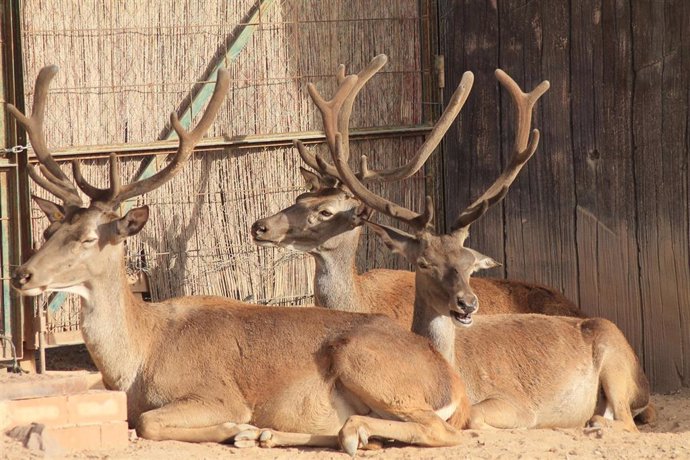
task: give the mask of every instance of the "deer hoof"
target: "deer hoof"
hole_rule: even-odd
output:
[[[262,429],[252,427],[242,431],[235,436],[235,445],[239,447],[252,447],[257,446],[265,448],[269,448],[274,446],[272,430]]]
[[[259,438],[260,446],[264,448],[270,448],[275,446],[275,442],[273,438],[273,432],[270,430],[263,430],[260,435]]]
[[[352,457],[355,457],[358,448],[365,448],[369,442],[369,434],[365,427],[355,421],[355,417],[353,415],[345,424],[342,428],[339,434],[340,443],[343,450]]]
[[[359,440],[356,435],[352,436],[345,436],[341,441],[341,445],[344,451],[349,455],[354,458],[356,454],[357,450],[359,446]]]
[[[365,447],[368,445],[369,441],[369,435],[365,428],[363,426],[359,426],[357,431],[358,433],[359,438],[361,447]]]

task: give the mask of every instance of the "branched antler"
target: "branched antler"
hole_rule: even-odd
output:
[[[533,155],[539,145],[539,133],[537,129],[533,130],[531,140],[529,135],[533,108],[538,99],[548,90],[550,85],[548,81],[544,81],[529,93],[524,93],[519,86],[510,76],[498,68],[495,73],[497,79],[500,83],[510,94],[517,112],[516,121],[517,127],[512,156],[506,168],[491,186],[459,215],[450,230],[463,240],[467,238],[470,225],[478,219],[493,205],[502,200],[522,168]]]
[[[416,213],[402,206],[396,204],[382,197],[375,194],[366,188],[351,169],[343,153],[342,144],[342,138],[339,133],[336,136],[336,149],[334,157],[335,165],[338,171],[340,180],[349,188],[352,193],[360,199],[363,203],[371,208],[388,215],[409,225],[417,231],[422,231],[428,226],[433,218],[433,203],[431,197],[427,196],[425,202],[425,211],[421,214]]]
[[[229,74],[224,68],[217,73],[217,81],[213,94],[203,115],[195,128],[190,131],[185,130],[180,123],[176,114],[171,113],[171,124],[179,139],[179,145],[169,164],[151,177],[122,186],[120,178],[118,156],[112,153],[109,158],[110,166],[110,188],[100,189],[88,183],[82,174],[79,161],[72,161],[74,179],[77,185],[92,201],[113,209],[126,200],[153,190],[169,180],[181,169],[191,156],[194,148],[208,130],[216,117],[228,91],[230,81]],[[67,176],[63,173],[47,148],[43,132],[43,119],[48,86],[57,71],[56,66],[42,68],[37,79],[32,117],[28,118],[13,106],[8,104],[8,109],[26,130],[39,162],[43,176],[39,175],[34,167],[29,167],[28,173],[36,183],[64,201],[66,205],[83,206],[79,193]]]
[[[535,152],[539,142],[539,131],[535,129],[529,139],[532,110],[535,103],[549,88],[549,81],[544,81],[531,92],[526,94],[521,91],[519,87],[506,73],[499,69],[496,73],[496,77],[502,85],[511,94],[517,110],[517,129],[513,155],[506,169],[485,193],[462,212],[453,226],[453,233],[463,241],[468,235],[469,226],[486,212],[489,207],[502,199],[524,165]],[[340,137],[336,136],[337,140],[334,161],[340,180],[366,205],[380,212],[410,225],[418,231],[425,230],[432,218],[432,200],[427,195],[423,214],[419,214],[407,209],[369,191],[363,184],[363,178],[369,174],[365,156],[361,164],[361,170],[359,176],[352,171],[342,150]],[[461,107],[465,100],[472,83],[471,74],[466,73],[462,80],[469,79],[465,82],[466,90],[462,82],[454,95],[457,99],[456,103]],[[447,131],[447,126],[441,132]]]
[[[336,133],[340,133],[342,138],[341,147],[341,154],[347,162],[350,156],[349,126],[354,100],[363,87],[387,62],[387,57],[382,54],[375,57],[368,66],[356,75],[345,75],[345,67],[341,63],[336,74],[338,87],[333,98],[327,101],[320,95],[313,84],[308,85],[309,95],[322,113],[324,129],[331,156],[334,156],[336,147],[335,140]],[[410,161],[399,167],[376,171],[369,169],[366,155],[361,157],[360,170],[356,175],[358,179],[365,182],[398,181],[412,176],[421,168],[438,145],[452,123],[462,109],[471,89],[474,78],[472,72],[466,72],[446,108],[422,146],[418,150]],[[305,163],[322,174],[340,179],[338,169],[321,157],[310,153],[300,141],[296,140],[294,144]]]
[[[77,190],[53,158],[48,148],[43,128],[45,109],[49,86],[58,70],[58,66],[45,66],[40,70],[36,80],[31,117],[27,117],[12,104],[7,104],[7,109],[24,128],[27,134],[34,152],[40,164],[40,169],[44,176],[40,175],[34,166],[29,166],[28,172],[31,178],[40,186],[62,200],[65,205],[82,206],[83,202]]]

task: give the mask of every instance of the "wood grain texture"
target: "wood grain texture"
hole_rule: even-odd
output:
[[[589,315],[606,317],[619,325],[639,356],[643,356],[643,334],[637,253],[635,189],[634,185],[632,149],[632,47],[630,6],[626,0],[585,0],[571,4],[571,99],[573,142],[573,158],[577,199],[576,224],[576,246],[578,258],[580,305]]]
[[[525,90],[548,78],[553,86],[535,108],[534,126],[542,130],[542,142],[535,156],[511,188],[502,209],[497,206],[475,227],[471,245],[496,257],[504,251],[505,274],[510,278],[536,280],[561,290],[589,314],[609,318],[619,325],[635,348],[656,391],[670,391],[690,382],[690,180],[688,173],[690,146],[690,2],[679,0],[583,0],[564,2],[545,0],[502,0],[483,2],[459,0],[442,3],[442,50],[445,55],[448,82],[467,70],[475,71],[478,86],[490,79],[491,65],[505,69]],[[447,138],[445,163],[447,222],[495,178],[499,169],[494,149],[501,149],[500,164],[505,164],[514,132],[510,102],[492,81],[492,90],[477,86],[458,124]],[[499,110],[487,109],[498,102]],[[452,177],[458,174],[470,183]]]
[[[441,38],[441,51],[446,57],[446,90],[444,95],[446,104],[465,71],[470,70],[475,74],[475,82],[467,102],[457,120],[446,134],[444,142],[445,164],[444,179],[445,189],[446,225],[448,229],[459,213],[485,190],[500,173],[502,168],[501,157],[501,137],[499,121],[499,89],[493,74],[499,63],[498,11],[494,3],[481,0],[465,0],[452,2],[441,2],[440,26],[444,32]],[[473,225],[468,243],[473,248],[505,264],[503,233],[495,230],[503,228],[502,205],[497,205],[478,222]],[[502,266],[483,274],[494,276],[504,276],[505,272]]]
[[[569,104],[569,39],[568,35],[569,13],[566,2],[535,1],[527,3],[512,0],[500,2],[500,44],[501,67],[514,77],[525,91],[529,91],[543,80],[551,81],[551,88],[534,107],[533,127],[541,129],[542,135],[538,150],[513,185],[505,201],[506,271],[509,278],[533,281],[551,286],[561,291],[568,297],[577,301],[577,257],[573,243],[574,229],[575,186],[573,176]],[[505,159],[511,154],[515,124],[512,104],[506,94],[502,98],[502,142]]]
[[[646,370],[656,388],[661,391],[671,391],[688,379],[688,322],[690,310],[690,272],[688,268],[688,207],[678,205],[688,201],[687,178],[688,155],[687,140],[687,59],[683,63],[682,34],[687,35],[687,16],[690,10],[686,1],[645,2],[635,0],[632,4],[633,68],[634,79],[633,100],[633,133],[638,215],[638,236],[640,247],[641,287],[644,321]]]

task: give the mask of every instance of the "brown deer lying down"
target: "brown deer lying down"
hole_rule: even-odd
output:
[[[179,137],[179,147],[171,162],[154,176],[131,184],[121,185],[116,155],[110,157],[111,188],[101,190],[85,182],[76,161],[72,164],[77,185],[91,200],[86,207],[77,189],[53,159],[47,147],[42,126],[48,86],[58,68],[46,66],[38,76],[32,116],[28,119],[13,106],[7,107],[27,131],[40,165],[41,174],[31,167],[29,173],[36,183],[62,200],[63,206],[41,199],[36,200],[51,222],[44,245],[13,274],[12,286],[24,295],[33,296],[53,290],[80,294],[85,301],[80,318],[85,343],[108,388],[126,391],[128,398],[128,418],[142,437],[157,440],[168,439],[195,442],[220,442],[233,440],[237,446],[268,445],[272,442],[251,424],[286,431],[279,434],[284,444],[342,447],[352,455],[371,438],[390,439],[426,446],[458,445],[470,411],[462,380],[427,340],[403,329],[388,318],[314,308],[269,308],[218,297],[184,297],[151,304],[139,300],[130,293],[125,273],[123,241],[141,230],[149,217],[148,207],[135,208],[122,217],[116,213],[121,202],[159,187],[180,170],[216,116],[229,86],[229,75],[221,70],[210,104],[195,129],[187,133],[173,115],[172,124]]]
[[[402,221],[417,231],[415,235],[369,222],[365,223],[380,236],[389,248],[404,255],[415,267],[416,286],[412,330],[428,338],[439,351],[456,366],[466,383],[472,406],[469,426],[473,428],[517,428],[582,427],[588,422],[636,432],[633,416],[642,413],[647,420],[654,418],[654,410],[649,404],[649,385],[636,357],[620,330],[606,319],[585,319],[538,315],[486,315],[473,320],[477,307],[477,297],[470,288],[469,279],[473,271],[494,265],[492,259],[464,246],[470,224],[485,213],[489,206],[500,201],[519,172],[538,146],[539,134],[536,129],[530,141],[531,106],[543,89],[525,95],[505,73],[497,71],[498,80],[509,90],[519,112],[515,148],[506,170],[488,190],[459,216],[450,235],[436,235],[427,229],[432,216],[432,202],[427,196],[425,212],[420,215],[373,194],[362,183],[367,176],[388,173],[368,171],[364,156],[360,173],[355,173],[349,168],[345,136],[335,130],[335,125],[325,123],[326,136],[333,144],[334,166],[319,158],[322,169],[329,168],[329,176],[339,179],[355,198],[368,207]],[[310,88],[311,96],[324,113],[328,107],[339,107],[332,100],[327,103]],[[383,64],[378,56],[355,80],[378,70]],[[334,100],[349,94],[341,71],[339,90]]]
[[[306,164],[318,172],[300,168],[310,191],[297,197],[295,204],[269,217],[256,221],[251,228],[254,243],[263,246],[277,246],[307,252],[315,258],[314,297],[317,306],[346,311],[380,313],[398,319],[408,327],[411,323],[415,273],[403,270],[375,269],[359,275],[354,263],[361,233],[362,215],[371,212],[362,208],[362,202],[337,180],[338,174],[334,167],[307,151],[301,142],[295,141],[296,146]],[[565,316],[584,317],[578,307],[560,293],[544,286],[518,281],[487,278],[473,278],[470,282],[471,288],[482,303],[481,314],[511,313],[539,313]],[[334,150],[335,131],[342,133],[344,150],[348,151],[349,121],[354,100],[360,89],[385,63],[384,55],[376,58],[378,67],[369,67],[359,74],[356,86],[345,81],[344,66],[340,66],[338,78],[342,83],[332,101],[324,101],[310,85],[310,93],[322,111],[329,148]],[[463,107],[473,83],[473,75],[469,72],[464,75],[451,101],[424,144],[420,147],[411,161],[400,167],[378,172],[370,171],[362,180],[368,182],[386,182],[402,180],[413,175],[423,166]],[[529,104],[524,107],[526,118],[531,119],[532,106],[548,88],[548,82],[544,82],[533,92]]]

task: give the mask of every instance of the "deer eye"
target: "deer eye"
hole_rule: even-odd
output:
[[[88,237],[84,239],[80,242],[85,246],[90,246],[94,244],[98,241],[98,238],[96,237]]]
[[[328,210],[321,210],[319,214],[324,217],[330,217],[334,214]]]

